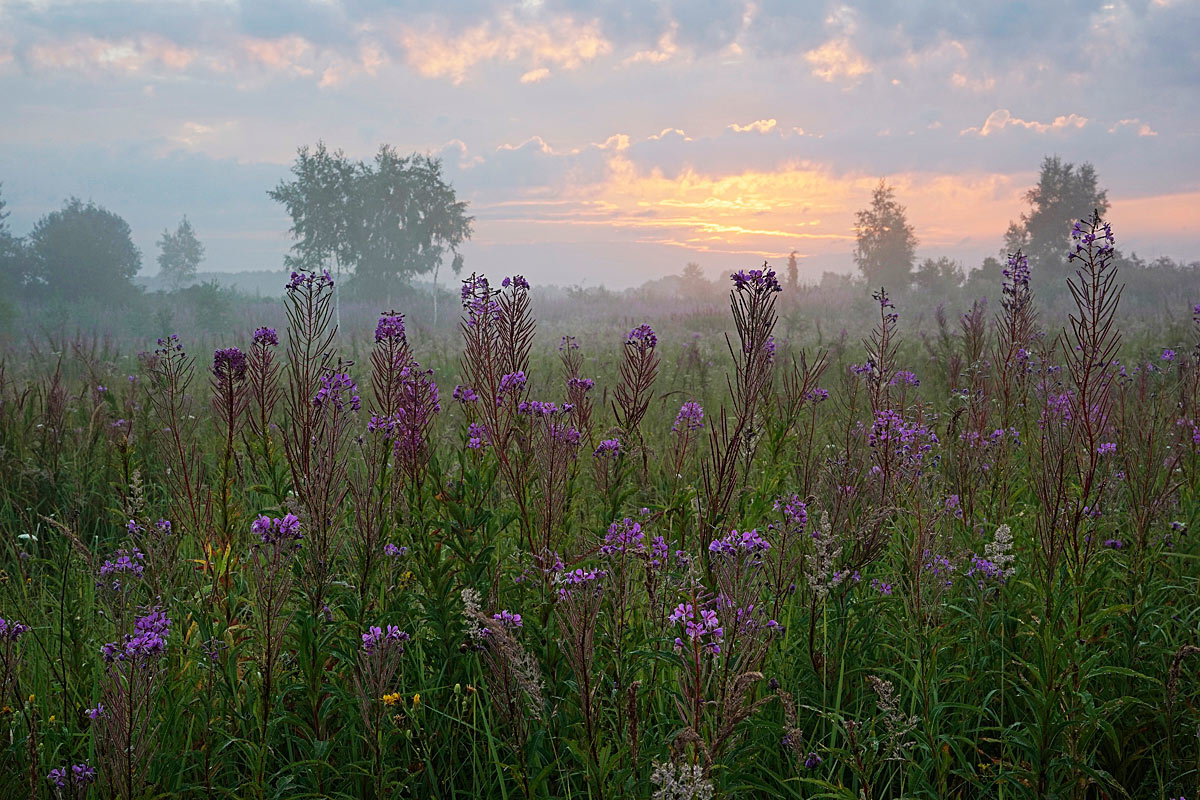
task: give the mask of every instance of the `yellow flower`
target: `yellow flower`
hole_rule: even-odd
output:
[[[383,695],[382,700],[385,705],[390,706],[395,705],[401,699],[401,695],[397,692]]]
[[[421,701],[421,698],[419,693],[414,694],[412,702],[414,706],[419,705]]]
[[[56,715],[51,715],[49,718],[49,722],[52,723],[55,721],[56,717]]]

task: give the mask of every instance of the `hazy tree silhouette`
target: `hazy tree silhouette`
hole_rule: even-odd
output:
[[[797,253],[793,250],[789,255],[787,263],[786,284],[789,289],[794,290],[798,288],[798,266]]]
[[[461,269],[460,245],[471,235],[472,218],[466,215],[467,202],[458,200],[451,185],[443,178],[441,160],[416,154],[401,157],[392,146],[382,146],[371,164],[350,160],[340,151],[330,152],[322,141],[315,148],[301,147],[292,168],[293,180],[282,182],[267,194],[285,207],[292,219],[291,233],[295,241],[289,261],[293,266],[345,268],[354,272],[353,285],[362,292],[385,292],[417,275],[436,274],[448,255],[456,272]]]
[[[894,291],[906,289],[911,282],[917,240],[913,228],[906,220],[906,209],[896,201],[894,189],[881,180],[874,191],[870,206],[857,212],[855,228],[857,243],[853,259],[871,286],[886,286]]]
[[[1066,257],[1069,247],[1069,233],[1074,222],[1097,211],[1103,215],[1109,207],[1106,190],[1099,189],[1096,171],[1089,162],[1078,166],[1063,162],[1059,156],[1048,156],[1042,162],[1038,183],[1024,195],[1031,208],[1020,216],[1020,221],[1011,223],[1005,235],[1005,253],[1012,253],[1021,250],[1027,257],[1035,277],[1045,276],[1047,287],[1057,290],[1068,270]]]
[[[174,233],[164,230],[158,244],[160,250],[157,260],[163,277],[168,281],[172,288],[178,289],[195,278],[198,266],[204,258],[204,246],[197,238],[193,227],[185,215],[177,227]]]
[[[28,255],[30,260],[27,280],[34,291],[65,299],[76,299],[87,296],[116,298],[134,289],[131,280],[141,266],[141,253],[132,241],[130,227],[120,216],[91,202],[85,203],[77,198],[70,198],[61,210],[49,213],[38,221],[29,237]]]
[[[943,256],[936,259],[928,258],[921,262],[913,276],[913,283],[923,291],[938,290],[943,291],[955,288],[963,283],[965,276],[962,265],[948,257]]]

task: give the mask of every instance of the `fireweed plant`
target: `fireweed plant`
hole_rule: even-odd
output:
[[[900,286],[863,294],[858,324],[796,342],[796,303],[767,265],[730,276],[731,317],[696,314],[539,338],[537,289],[522,277],[465,279],[456,339],[440,339],[391,309],[337,331],[330,275],[298,270],[284,288],[285,325],[210,342],[167,335],[135,357],[100,339],[60,338],[4,353],[0,371],[0,798],[310,797],[1009,798],[1196,797],[1200,752],[1197,519],[1200,457],[1200,298],[1191,298],[1182,321],[1123,319],[1113,229],[1094,214],[1071,231],[1070,318],[1054,320],[1034,294],[1052,279],[1016,252],[998,269],[999,296],[922,320]]]

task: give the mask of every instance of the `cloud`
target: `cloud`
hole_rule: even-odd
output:
[[[79,35],[55,41],[39,42],[31,45],[27,50],[25,58],[29,66],[35,70],[58,71],[81,71],[100,70],[131,74],[150,71],[177,72],[187,69],[198,59],[197,50],[180,46],[169,40],[152,33],[111,39],[85,35]]]
[[[407,63],[424,77],[446,78],[455,84],[462,83],[473,68],[482,63],[496,62],[521,64],[533,71],[550,66],[571,70],[610,52],[613,46],[604,36],[597,21],[579,22],[571,17],[560,17],[544,22],[528,22],[516,19],[512,14],[503,14],[494,22],[485,22],[458,31],[446,33],[435,29],[402,26],[395,36],[406,52]]]
[[[819,47],[805,53],[804,58],[812,67],[812,74],[828,83],[838,80],[844,80],[852,85],[857,83],[860,78],[872,71],[872,67],[852,46],[847,38],[841,37],[826,42]]]
[[[662,34],[658,40],[656,48],[637,51],[622,62],[627,65],[631,64],[644,63],[658,64],[669,60],[678,52],[679,48],[675,40],[678,32],[678,23],[672,22],[667,31]]]
[[[543,67],[531,70],[523,74],[520,78],[520,82],[523,84],[536,83],[550,76],[551,72],[548,68]]]
[[[1065,116],[1059,115],[1050,123],[1024,120],[1013,116],[1008,109],[997,109],[988,116],[982,127],[970,127],[961,131],[961,135],[974,134],[984,138],[1009,127],[1019,127],[1039,133],[1044,133],[1072,128],[1081,129],[1089,122],[1088,118],[1072,113]]]
[[[770,119],[760,119],[745,125],[740,125],[735,123],[728,126],[728,129],[738,132],[750,132],[767,133],[774,129],[777,123],[776,119],[772,118]],[[802,134],[802,130],[798,131]]]
[[[1149,124],[1143,123],[1140,119],[1134,118],[1120,120],[1107,130],[1108,133],[1113,134],[1126,127],[1135,127],[1138,137],[1149,137],[1158,136],[1158,132],[1152,129]]]

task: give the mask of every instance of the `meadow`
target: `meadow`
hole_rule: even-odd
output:
[[[295,272],[283,294],[281,323],[256,325],[203,347],[171,333],[137,351],[90,335],[8,345],[0,371],[0,797],[376,798],[1195,798],[1200,770],[1197,505],[1200,397],[1200,298],[1180,299],[1196,326],[1173,331],[1122,315],[1111,228],[1095,215],[1072,231],[1071,315],[1062,326],[1043,321],[1023,255],[1008,258],[999,308],[964,308],[920,341],[885,290],[874,293],[861,340],[811,340],[770,267],[731,275],[729,314],[548,337],[538,329],[538,289],[519,277],[464,280],[457,339],[412,336],[402,310],[384,312],[366,336],[337,331],[333,279],[326,273]]]

